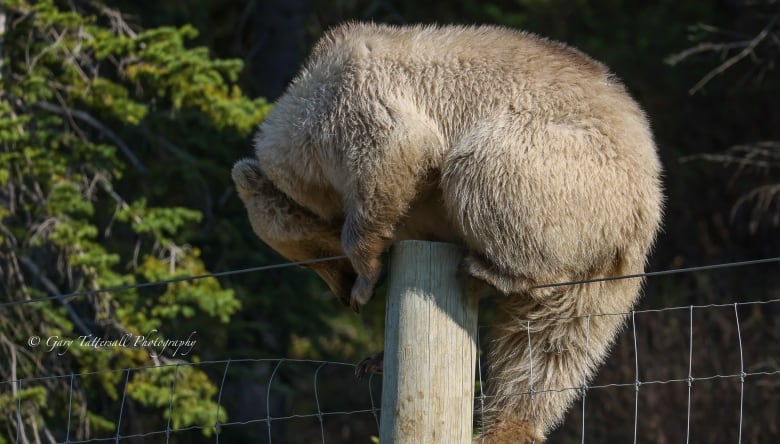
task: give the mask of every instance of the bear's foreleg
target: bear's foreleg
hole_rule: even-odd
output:
[[[343,255],[340,240],[340,226],[326,222],[282,193],[271,181],[264,176],[257,161],[253,159],[243,159],[233,167],[232,176],[240,196],[246,207],[253,230],[266,243],[275,250],[292,261],[301,261]],[[349,261],[342,259],[309,264],[305,266],[313,269],[325,282],[342,303],[348,306],[350,291],[356,279],[356,275]]]
[[[351,291],[350,306],[356,311],[373,297],[376,284],[382,275],[383,265],[380,256],[393,243],[398,225],[409,209],[410,205],[430,177],[437,174],[435,157],[441,146],[441,139],[432,125],[424,118],[408,110],[396,116],[396,126],[383,137],[369,141],[349,167],[351,179],[348,183],[345,220],[341,233],[341,240],[343,248],[358,276]]]

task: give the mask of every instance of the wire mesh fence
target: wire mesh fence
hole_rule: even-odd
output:
[[[575,442],[659,442],[752,443],[775,442],[778,435],[777,407],[780,401],[780,355],[777,351],[779,299],[723,304],[692,305],[630,312],[626,329],[595,381],[580,388],[580,406],[571,412],[567,422],[557,433]]]
[[[192,362],[178,360],[149,366],[57,375],[22,375],[0,382],[0,397],[15,403],[15,417],[8,422],[17,424],[6,441],[17,443],[42,442],[71,443],[108,442],[182,442],[195,432],[212,442],[233,442],[230,437],[238,430],[260,437],[265,442],[356,442],[338,435],[338,424],[359,423],[364,436],[378,436],[381,378],[373,376],[361,381],[353,378],[355,364],[318,360],[264,359],[227,359]],[[762,344],[780,339],[777,327],[780,311],[780,298],[730,303],[674,306],[617,313],[593,313],[580,317],[588,328],[593,317],[618,316],[627,318],[627,326],[597,379],[589,383],[584,375],[580,385],[569,387],[532,386],[530,391],[513,394],[534,399],[553,392],[572,391],[579,395],[577,406],[570,411],[563,426],[552,435],[550,442],[607,442],[603,429],[620,428],[621,433],[610,432],[609,437],[621,436],[623,442],[664,442],[656,436],[674,436],[673,442],[765,442],[763,436],[778,436],[777,418],[762,416],[767,403],[780,403],[780,357],[767,353]],[[26,409],[21,392],[54,383],[68,388],[68,403],[62,423],[47,428],[49,436],[39,437],[25,425]],[[118,387],[112,432],[94,433],[75,412],[88,409],[83,400],[73,400],[78,387],[100,384],[106,377]],[[197,424],[180,425],[174,419],[188,394],[179,382],[190,368],[205,369],[216,385],[213,412],[203,415]],[[138,413],[127,397],[143,386],[135,383],[151,372],[164,372],[167,385],[167,399],[156,400],[161,417],[137,422]],[[636,278],[780,262],[780,257],[619,277]],[[480,364],[474,423],[478,429],[481,425],[480,407],[488,399],[481,387],[489,383]],[[4,302],[1,306],[28,304],[55,298],[72,298],[101,291],[93,291],[24,301]],[[250,399],[253,410],[231,408],[237,398]],[[260,382],[249,387],[242,386],[246,372]],[[322,384],[329,379],[352,381],[349,386]],[[255,271],[301,264],[295,263],[249,269]],[[554,285],[587,285],[588,281],[549,284]],[[674,421],[668,424],[668,410],[675,410]],[[528,320],[529,344],[533,321]],[[666,409],[667,415],[659,416],[658,409]],[[675,334],[658,335],[660,329]]]
[[[67,423],[61,425],[64,432],[62,439],[55,442],[76,444],[94,442],[170,442],[179,434],[196,431],[213,436],[214,442],[219,442],[226,429],[244,426],[255,426],[256,430],[263,430],[269,442],[274,442],[274,425],[285,421],[302,420],[313,420],[318,423],[323,442],[325,438],[324,423],[328,417],[364,415],[373,418],[378,430],[378,406],[375,402],[377,383],[373,374],[364,381],[355,381],[355,391],[365,391],[368,405],[347,411],[329,410],[318,389],[318,380],[321,374],[340,369],[354,373],[354,364],[340,362],[296,359],[226,359],[210,361],[182,363],[91,372],[23,378],[2,383],[17,391],[53,380],[67,381],[70,388],[68,399],[72,401],[74,387],[82,384],[91,377],[107,373],[114,373],[121,376],[121,393],[117,406],[116,427],[114,432],[86,438],[73,438],[70,433],[79,426],[70,422],[75,405],[69,404]],[[212,422],[177,428],[170,420],[174,415],[174,400],[178,395],[176,381],[181,369],[188,367],[201,367],[222,368]],[[156,427],[150,424],[151,429],[141,431],[127,422],[126,413],[128,388],[133,377],[143,373],[166,371],[173,374],[166,411]],[[264,369],[272,368],[266,387],[264,402],[258,398],[258,411],[242,416],[246,419],[224,420],[223,402],[229,393],[235,395],[239,387],[231,387],[230,372],[239,372],[243,370],[252,369],[262,375]],[[294,366],[300,376],[302,370],[310,369],[311,393],[311,409],[282,415],[273,404],[274,382],[283,366]],[[22,407],[21,398],[17,398],[17,433],[13,442],[30,442],[22,437]]]

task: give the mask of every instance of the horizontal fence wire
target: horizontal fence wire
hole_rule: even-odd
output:
[[[61,428],[67,430],[64,444],[115,441],[165,435],[166,443],[170,441],[172,434],[190,431],[213,431],[217,443],[227,427],[263,423],[268,429],[268,439],[272,440],[271,423],[300,419],[318,419],[322,443],[326,441],[324,420],[332,416],[372,415],[379,431],[379,408],[375,402],[372,387],[375,381],[372,374],[368,381],[369,405],[353,410],[323,411],[318,385],[318,378],[323,368],[331,366],[355,369],[354,363],[305,359],[269,358],[254,358],[230,359],[195,362],[162,363],[155,365],[55,375],[43,375],[0,381],[0,386],[11,386],[13,394],[20,393],[23,387],[58,379],[68,381],[70,389],[68,396],[68,423]],[[746,371],[744,359],[742,331],[739,322],[739,307],[780,303],[780,299],[729,303],[677,306],[613,313],[594,313],[574,316],[528,320],[530,333],[531,322],[587,318],[587,333],[589,339],[591,318],[601,316],[622,316],[630,318],[634,355],[635,376],[633,381],[588,385],[584,374],[582,384],[574,387],[541,387],[532,385],[529,391],[500,396],[530,396],[531,400],[546,393],[573,391],[582,397],[582,442],[585,443],[585,406],[588,393],[611,388],[632,388],[636,391],[634,411],[634,442],[637,442],[639,410],[639,392],[641,387],[672,384],[688,384],[686,443],[691,441],[691,389],[695,382],[719,380],[738,380],[740,384],[739,427],[739,442],[742,442],[744,407],[744,384],[746,379],[780,375],[780,367],[759,371]],[[675,378],[641,380],[640,373],[636,320],[640,316],[656,313],[665,313],[690,310],[690,323],[687,373]],[[733,306],[739,346],[739,373],[692,375],[693,355],[693,312]],[[71,439],[74,379],[109,373],[118,374],[123,382],[115,433],[108,436],[77,440]],[[175,368],[168,410],[167,426],[163,429],[139,433],[121,434],[127,390],[131,377],[145,371],[158,370],[165,367]],[[200,367],[209,365],[224,365],[217,395],[214,423],[190,425],[178,428],[172,427],[171,420],[178,372],[181,367]],[[264,364],[274,367],[266,387],[266,413],[256,418],[220,422],[220,412],[229,369],[242,364]],[[271,414],[270,396],[277,372],[282,365],[317,365],[313,377],[313,399],[317,411],[298,412],[277,416]],[[1,303],[1,307],[58,299],[69,299],[81,296],[139,288],[197,279],[268,270],[342,259],[343,256],[325,258],[193,276],[53,296]],[[597,279],[547,284],[538,287],[584,284],[608,280],[651,277],[683,273],[690,273],[727,268],[780,262],[780,257],[667,270]],[[17,402],[17,437],[15,442],[20,442],[19,431],[23,429],[21,393]],[[477,401],[483,406],[490,397],[482,391],[482,369],[478,373],[480,388]]]
[[[0,303],[0,308],[8,307],[18,305],[56,300],[67,301],[74,298],[93,295],[166,285],[174,283],[204,279],[209,278],[214,278],[257,272],[267,271],[275,269],[281,269],[296,266],[303,266],[330,261],[346,259],[346,256],[333,256],[328,257],[268,265],[218,272],[187,276],[182,276],[163,280],[109,287],[90,290],[77,291],[63,295],[53,295],[42,297],[10,301]]]
[[[8,301],[0,303],[0,308],[26,304],[56,300],[67,301],[77,297],[93,295],[166,285],[173,283],[257,272],[279,269],[296,266],[305,266],[325,262],[348,259],[342,255],[276,264],[188,276],[182,276],[163,280],[88,290],[78,291],[62,295],[53,295],[35,298]],[[616,276],[542,284],[530,287],[532,289],[567,286],[617,280],[642,278],[714,270],[772,263],[780,263],[780,256],[768,258],[707,265]]]

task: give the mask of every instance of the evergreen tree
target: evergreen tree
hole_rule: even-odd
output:
[[[191,206],[192,190],[174,188],[187,182],[177,176],[196,155],[171,141],[184,130],[236,139],[246,138],[269,109],[264,100],[248,100],[234,83],[242,66],[237,60],[213,60],[205,47],[188,48],[185,43],[197,35],[190,25],[142,30],[127,23],[121,13],[99,2],[74,2],[10,0],[0,4],[2,55],[0,77],[0,304],[0,380],[15,381],[0,391],[0,429],[22,438],[42,435],[64,440],[63,424],[70,424],[70,439],[83,439],[103,430],[113,430],[127,377],[126,413],[145,408],[158,413],[134,420],[137,425],[167,417],[170,406],[172,428],[212,424],[227,417],[215,404],[216,387],[200,369],[175,364],[198,359],[195,355],[173,355],[156,347],[93,347],[77,338],[117,339],[126,335],[181,339],[188,336],[185,319],[227,321],[241,306],[235,294],[212,278],[179,282],[160,287],[107,292],[21,303],[26,300],[207,273],[199,248],[190,243],[204,214]],[[65,353],[62,347],[49,351],[45,341],[50,337],[75,341]],[[23,380],[32,377],[97,372],[88,377]],[[133,372],[105,371],[153,365],[156,371]],[[163,188],[170,197],[166,203],[157,198]],[[42,343],[32,348],[31,337],[39,337]],[[174,377],[177,393],[171,399]]]

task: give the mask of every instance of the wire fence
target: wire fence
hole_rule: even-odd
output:
[[[59,375],[41,375],[2,381],[0,385],[15,395],[25,388],[55,380],[66,382],[69,388],[67,423],[59,425],[63,435],[50,442],[74,444],[79,443],[121,441],[144,442],[148,439],[168,443],[178,434],[195,431],[213,435],[213,441],[217,443],[228,429],[252,425],[266,428],[268,443],[279,441],[273,432],[273,425],[298,420],[311,420],[319,423],[319,438],[305,442],[339,442],[328,438],[325,423],[335,417],[351,417],[365,415],[375,427],[373,434],[378,435],[379,421],[378,391],[381,383],[374,375],[346,390],[363,392],[365,400],[351,410],[331,409],[326,406],[321,383],[323,373],[354,373],[355,363],[280,358],[276,359],[228,359],[155,365]],[[562,320],[585,317],[588,337],[590,333],[590,320],[595,317],[608,316],[628,317],[630,326],[623,338],[631,355],[633,372],[630,379],[589,384],[584,375],[581,385],[570,387],[535,387],[513,396],[529,396],[531,400],[547,393],[573,391],[580,396],[580,416],[578,423],[582,443],[586,442],[588,417],[586,406],[596,393],[611,389],[628,389],[634,392],[632,443],[640,442],[640,395],[652,387],[682,385],[687,391],[685,418],[685,443],[700,442],[692,432],[692,409],[695,386],[704,385],[704,390],[712,390],[706,384],[718,381],[732,381],[739,384],[737,443],[742,444],[745,413],[745,383],[780,376],[780,356],[761,356],[761,352],[751,349],[750,355],[761,357],[747,362],[743,326],[740,320],[741,314],[757,307],[770,308],[780,314],[780,298],[764,300],[731,303],[676,306],[617,313],[595,313],[579,316],[556,318]],[[679,322],[672,325],[687,338],[687,372],[664,378],[654,378],[645,371],[638,341],[638,326],[643,318],[656,315],[668,317],[681,314],[687,316],[687,327],[681,327]],[[119,375],[122,385],[115,430],[110,435],[79,438],[71,436],[75,426],[72,422],[74,386],[79,386],[84,379],[105,374]],[[739,361],[731,372],[695,370],[695,316],[716,310],[732,310]],[[127,402],[128,388],[133,377],[146,372],[160,371],[162,369],[174,370],[167,409],[163,417],[167,419],[165,427],[133,432],[127,423]],[[213,422],[177,427],[170,422],[174,415],[174,399],[177,395],[177,383],[181,368],[222,368],[210,374],[220,374]],[[231,386],[230,372],[242,367],[261,368],[270,375],[265,383],[264,409],[254,415],[243,415],[235,419],[222,421],[223,404],[237,388]],[[1,308],[56,299],[71,299],[77,297],[198,279],[261,271],[345,258],[340,256],[309,261],[295,262],[116,287],[2,303]],[[309,393],[296,392],[296,397],[309,399],[310,409],[279,412],[272,405],[274,389],[284,368],[294,368],[298,379],[306,371],[311,371]],[[774,263],[780,263],[780,257],[653,272],[609,278],[547,284],[542,286],[576,285],[607,280],[651,277]],[[21,396],[16,396],[16,436],[9,437],[14,443],[25,443]],[[484,384],[480,361],[478,374],[479,392],[475,400],[476,408],[475,423],[479,428],[481,422],[480,408],[489,398],[482,390]],[[780,381],[772,379],[771,385],[780,393]],[[529,343],[532,323],[551,319],[528,321]],[[627,356],[617,356],[624,362]]]
[[[695,382],[719,380],[738,380],[740,385],[739,390],[738,442],[742,443],[744,388],[747,378],[780,376],[780,365],[774,365],[771,369],[760,371],[746,371],[740,322],[739,308],[744,307],[777,304],[780,308],[780,299],[762,301],[742,302],[727,304],[714,304],[681,306],[658,309],[637,310],[619,313],[609,313],[557,318],[561,320],[567,320],[584,317],[586,321],[586,333],[590,331],[589,327],[591,318],[601,316],[625,316],[630,318],[630,330],[633,347],[634,379],[631,381],[588,385],[587,380],[583,375],[582,385],[566,387],[548,387],[536,388],[532,386],[529,391],[518,393],[513,396],[527,396],[533,399],[544,394],[571,391],[578,392],[581,397],[581,406],[582,416],[581,437],[584,444],[586,435],[585,431],[586,401],[590,391],[614,388],[633,388],[635,393],[633,416],[633,444],[638,442],[639,399],[641,387],[682,383],[687,384],[686,434],[685,443],[691,443],[690,433],[692,389]],[[675,378],[659,380],[653,379],[641,379],[640,374],[640,355],[637,343],[637,317],[648,314],[673,312],[676,311],[687,311],[689,315],[688,342],[688,373]],[[692,371],[694,359],[694,311],[718,308],[733,308],[739,356],[739,372],[724,374],[712,374],[705,376],[694,376]],[[481,406],[489,397],[483,392],[478,395]],[[529,334],[529,349],[531,345],[530,333],[533,321],[527,321]]]
[[[259,359],[228,359],[137,367],[60,375],[43,376],[4,381],[3,384],[14,384],[20,392],[24,384],[28,385],[43,381],[59,379],[69,381],[70,391],[68,398],[72,400],[75,380],[108,373],[123,374],[123,385],[115,433],[102,437],[95,437],[83,440],[70,438],[71,423],[65,424],[66,433],[62,443],[77,444],[96,442],[105,442],[164,436],[167,444],[175,433],[193,431],[215,431],[215,442],[220,442],[220,435],[226,427],[256,424],[267,426],[269,443],[272,441],[271,424],[275,422],[297,419],[316,418],[321,426],[324,442],[324,419],[330,416],[343,416],[369,414],[375,418],[377,430],[379,423],[379,409],[374,401],[375,397],[373,389],[376,383],[373,375],[368,376],[366,384],[370,405],[362,409],[346,411],[326,411],[321,408],[319,393],[317,389],[319,375],[326,366],[347,368],[353,373],[356,364],[323,360],[257,358]],[[167,414],[167,426],[162,429],[145,432],[123,434],[123,417],[127,396],[127,388],[132,374],[148,371],[157,371],[164,368],[173,368],[175,376],[171,385]],[[172,427],[170,420],[173,416],[173,401],[176,394],[176,383],[180,367],[204,367],[206,366],[223,366],[223,370],[217,395],[217,407],[214,412],[214,422],[209,424],[194,425],[178,428]],[[273,371],[267,383],[266,406],[266,414],[251,419],[231,421],[219,421],[220,413],[224,409],[221,405],[228,373],[231,367],[247,364],[261,364],[273,366]],[[317,412],[305,412],[279,416],[271,415],[271,393],[275,377],[283,364],[314,366],[313,378],[314,396]],[[17,430],[22,430],[21,398],[19,398],[17,410]],[[15,442],[22,442],[18,433]]]

